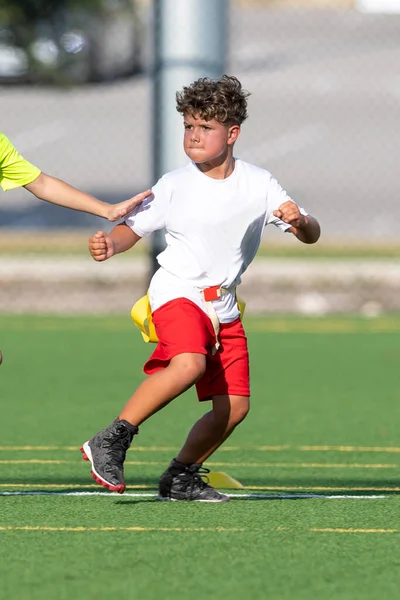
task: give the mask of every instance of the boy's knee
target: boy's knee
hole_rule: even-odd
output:
[[[244,399],[244,396],[242,401],[234,404],[232,407],[231,416],[232,421],[237,425],[245,419],[250,409],[250,405],[249,398]]]
[[[215,422],[220,424],[225,427],[228,423],[230,427],[234,427],[244,420],[248,413],[250,408],[250,398],[243,396],[226,396],[218,399],[220,400],[215,403],[213,409]]]
[[[205,371],[206,365],[206,355],[186,353],[176,356],[170,363],[179,370],[179,376],[182,381],[188,385],[196,383],[201,378]]]

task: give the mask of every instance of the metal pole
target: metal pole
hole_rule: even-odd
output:
[[[183,151],[183,134],[182,117],[176,110],[175,93],[200,77],[219,78],[225,71],[228,41],[229,0],[154,0],[154,46],[153,117],[153,182],[155,183],[163,174],[181,167],[188,160]],[[152,234],[151,247],[151,276],[158,269],[156,257],[165,247],[165,234],[163,230]]]

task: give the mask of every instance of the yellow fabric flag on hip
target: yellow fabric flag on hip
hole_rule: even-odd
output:
[[[134,323],[139,329],[143,338],[146,343],[158,343],[158,338],[152,318],[152,312],[148,296],[147,294],[139,299],[133,306],[131,310],[131,317]],[[237,296],[238,307],[240,311],[240,318],[243,319],[246,303]]]

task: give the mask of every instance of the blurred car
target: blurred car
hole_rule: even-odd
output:
[[[9,19],[0,24],[0,82],[9,82],[13,81],[76,84],[98,81],[106,81],[133,74],[141,69],[141,29],[137,12],[132,0],[99,0],[69,6],[65,3],[44,17],[39,14],[32,20]]]

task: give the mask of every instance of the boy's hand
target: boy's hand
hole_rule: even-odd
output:
[[[144,199],[151,195],[152,191],[149,189],[141,193],[140,193],[129,199],[112,206],[108,210],[107,217],[109,221],[114,222],[120,219],[130,213],[134,208],[142,203]]]
[[[276,210],[273,213],[276,217],[296,228],[300,228],[304,227],[307,223],[306,217],[301,214],[299,208],[294,202],[290,201],[286,201]]]
[[[89,249],[90,253],[94,260],[99,262],[104,261],[108,259],[115,253],[114,244],[112,240],[108,235],[101,231],[99,231],[89,239]]]

